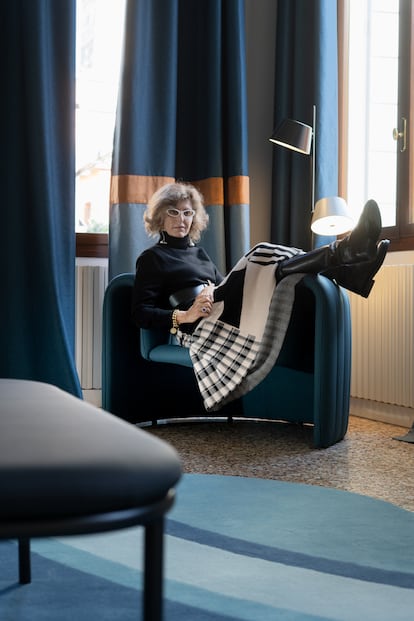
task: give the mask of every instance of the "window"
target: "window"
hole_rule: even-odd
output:
[[[409,186],[409,163],[412,159],[412,141],[409,136],[410,126],[410,65],[412,0],[350,0],[349,47],[349,61],[348,176],[347,195],[348,203],[355,216],[359,215],[363,205],[370,198],[376,199],[381,210],[385,235],[392,240],[391,250],[397,250],[414,248],[414,208]]]
[[[107,254],[107,241],[112,150],[122,44],[125,4],[125,0],[77,0],[76,85],[76,215],[75,230],[77,234],[77,256],[102,256]]]

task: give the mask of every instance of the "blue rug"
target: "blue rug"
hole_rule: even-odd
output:
[[[168,515],[166,544],[165,621],[343,621],[412,621],[414,617],[414,514],[385,502],[352,493],[314,486],[249,478],[185,474],[177,489],[176,505]],[[32,585],[20,586],[17,581],[17,544],[11,541],[0,542],[0,621],[136,621],[141,619],[142,529],[134,528],[100,535],[37,540],[32,541]]]

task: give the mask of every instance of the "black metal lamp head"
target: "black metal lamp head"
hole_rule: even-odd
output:
[[[313,131],[312,127],[299,121],[291,119],[285,119],[278,125],[269,140],[274,143],[289,149],[308,155],[310,154],[312,141]]]

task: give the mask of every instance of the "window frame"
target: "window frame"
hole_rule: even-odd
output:
[[[108,253],[109,237],[108,233],[76,233],[76,257],[81,257],[108,258]]]
[[[410,102],[414,101],[414,77],[411,77],[411,70],[414,66],[414,39],[413,35],[414,21],[413,0],[400,0],[399,5],[400,10],[399,29],[399,68],[398,91],[398,124],[404,117],[407,121],[407,148],[405,152],[401,152],[396,142],[397,154],[396,224],[392,227],[383,227],[382,235],[391,240],[390,251],[414,250],[414,212],[413,179],[414,173],[412,163],[414,139],[414,133],[412,125],[412,116]],[[410,204],[412,213],[410,223]]]

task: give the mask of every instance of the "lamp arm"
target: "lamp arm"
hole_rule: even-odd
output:
[[[313,105],[313,142],[312,146],[311,167],[311,188],[312,196],[311,200],[312,200],[311,208],[312,214],[315,207],[315,191],[316,169],[316,105]]]

